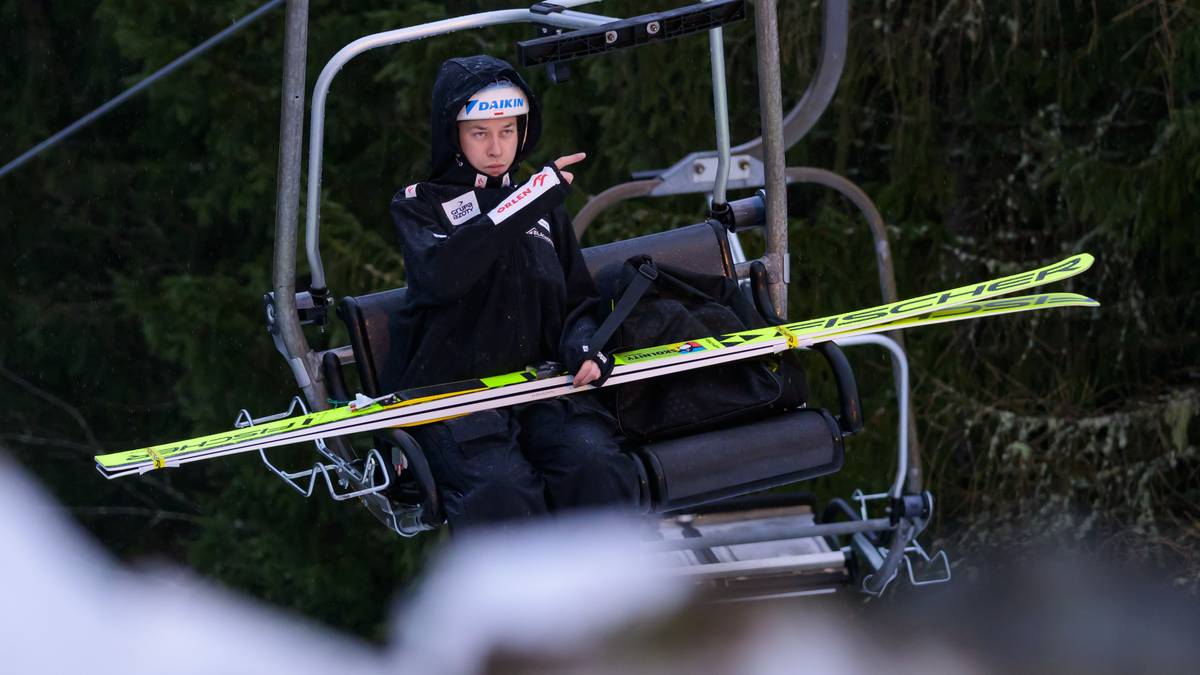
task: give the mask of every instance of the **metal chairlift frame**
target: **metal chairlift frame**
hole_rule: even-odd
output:
[[[784,150],[805,135],[830,103],[844,66],[849,18],[849,0],[823,0],[823,46],[820,61],[807,91],[785,119],[782,110],[776,0],[756,0],[754,7],[763,136],[732,148],[729,141],[722,30],[719,26],[709,30],[718,150],[688,155],[667,169],[606,190],[591,201],[575,218],[580,232],[607,206],[637,196],[710,192],[715,210],[726,204],[726,190],[764,186],[766,253],[761,261],[766,266],[772,303],[778,316],[786,312],[787,263],[786,184],[801,182],[817,183],[841,192],[863,212],[874,236],[881,286],[886,301],[897,299],[889,247],[882,219],[866,194],[844,178],[821,169],[785,167]],[[323,322],[329,296],[319,249],[320,187],[326,103],[333,78],[351,59],[370,50],[468,29],[527,22],[560,31],[596,29],[618,20],[573,9],[599,0],[558,0],[529,8],[491,11],[365,36],[346,45],[325,64],[314,87],[311,106],[305,247],[312,279],[310,290],[297,293],[295,282],[300,186],[300,153],[303,143],[308,0],[291,0],[287,3],[273,288],[265,299],[268,329],[312,410],[328,409],[329,394],[322,377],[321,362],[329,353],[346,363],[345,348],[318,353],[310,347],[301,325]],[[892,338],[880,336],[842,344],[872,344],[886,348],[893,357],[901,418],[897,473],[888,492],[872,495],[857,494],[862,516],[849,522],[797,525],[723,538],[725,542],[681,540],[659,542],[664,550],[741,544],[773,538],[850,536],[852,541],[841,552],[863,558],[871,570],[862,588],[878,594],[905,563],[915,584],[909,554],[931,561],[915,540],[931,514],[932,497],[920,491],[919,463],[910,454],[911,413],[908,403],[907,363],[902,347]],[[330,472],[336,473],[342,487],[353,491],[340,497],[356,496],[394,531],[405,535],[415,532],[405,514],[396,514],[373,481],[377,451],[362,465],[342,439],[318,449],[332,462],[293,475],[267,465],[302,494],[310,494],[318,473],[333,492]],[[873,499],[888,499],[889,517],[869,519],[865,505]],[[716,159],[716,176],[710,181],[695,179],[710,167]],[[870,534],[892,536],[883,544],[867,539]],[[744,273],[754,261],[742,261],[737,270]],[[293,481],[309,477],[307,488]],[[257,423],[246,413],[244,423]],[[739,163],[730,180],[732,162]]]

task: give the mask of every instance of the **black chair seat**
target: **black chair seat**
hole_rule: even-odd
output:
[[[841,422],[822,409],[798,409],[770,418],[680,438],[657,441],[630,448],[645,464],[656,508],[661,511],[673,511],[836,472],[841,468],[844,455],[843,436],[857,430],[848,412],[847,401],[857,404],[857,395],[849,368],[834,346],[825,350],[843,395]],[[660,262],[708,274],[736,276],[725,229],[713,221],[584,249],[583,256],[603,296],[612,298],[624,260],[641,253]],[[343,299],[336,311],[347,326],[363,393],[377,397],[390,391],[392,373],[399,372],[392,340],[407,289],[401,288]],[[437,490],[419,446],[401,430],[388,430],[388,434],[376,435],[376,442],[400,448],[416,471],[405,477],[392,496],[407,499],[417,493],[427,512],[440,518]],[[326,376],[345,387],[336,359],[330,361]]]
[[[828,412],[818,409],[799,409],[770,418],[684,437],[646,444],[639,451],[650,468],[651,490],[659,510],[674,511],[834,473],[842,468],[844,457],[843,436],[836,420]]]

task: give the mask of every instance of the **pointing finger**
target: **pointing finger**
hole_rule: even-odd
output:
[[[555,166],[560,169],[564,167],[584,160],[587,156],[585,152],[580,152],[558,158],[555,162]]]

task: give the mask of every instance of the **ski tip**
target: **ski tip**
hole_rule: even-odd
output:
[[[1083,307],[1098,307],[1102,304],[1096,299],[1086,296],[1074,293],[1057,292],[1059,293],[1050,293],[1040,294],[1033,296],[1023,296],[1031,298],[1045,298],[1039,303],[1048,306]],[[1017,300],[1022,298],[1012,298],[1012,300]]]
[[[132,464],[146,461],[151,459],[151,454],[145,449],[126,451],[93,456],[98,466],[107,471],[113,471]]]
[[[109,480],[119,477],[123,474],[110,469],[97,462],[96,465],[96,469],[100,475]]]
[[[1033,287],[1048,283],[1059,282],[1078,275],[1088,270],[1094,264],[1095,258],[1089,253],[1081,252],[1033,272],[1017,275],[1029,282],[1027,287]]]
[[[1098,308],[1102,304],[1097,300],[1090,297],[1072,293],[1054,293],[1043,295],[1047,298],[1046,305],[1050,306],[1090,308]]]
[[[1094,264],[1095,260],[1094,256],[1086,252],[1079,252],[1064,259],[1044,269],[1045,273],[1049,276],[1059,276],[1060,279],[1074,276],[1088,270]]]

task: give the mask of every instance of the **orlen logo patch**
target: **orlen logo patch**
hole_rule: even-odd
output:
[[[534,193],[534,187],[525,187],[520,189],[509,198],[502,203],[495,209],[496,213],[502,215],[506,214],[512,209],[520,204]]]
[[[475,110],[482,111],[491,111],[494,116],[501,116],[509,113],[516,114],[523,112],[524,108],[524,101],[519,98],[512,98],[510,99],[500,99],[492,101],[473,99],[468,100],[465,106],[465,113],[469,115]]]
[[[560,183],[558,178],[551,169],[546,169],[533,177],[530,181],[519,187],[506,199],[489,212],[488,215],[494,223],[498,225],[512,215]]]

